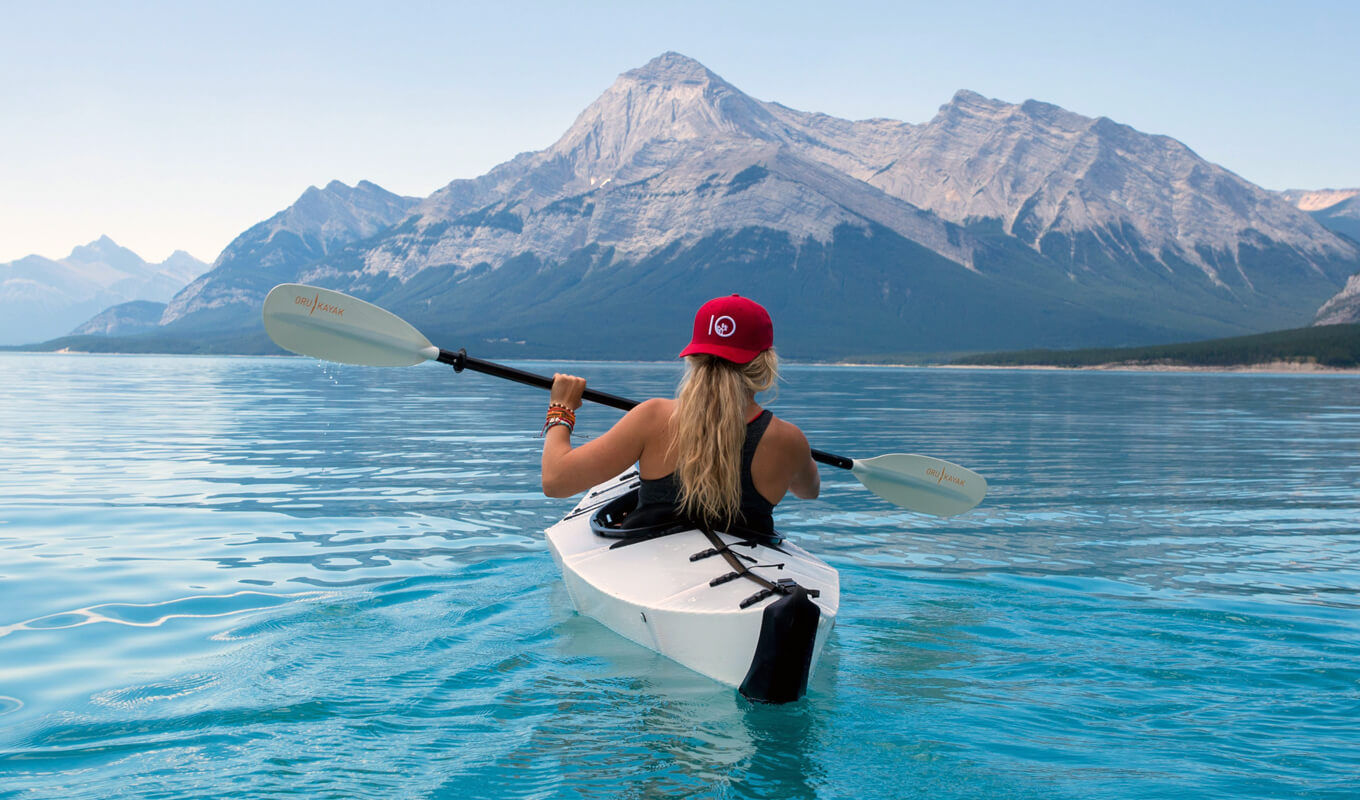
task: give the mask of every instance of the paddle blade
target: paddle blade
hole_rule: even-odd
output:
[[[855,459],[851,471],[866,488],[888,501],[911,510],[936,516],[952,516],[971,510],[986,496],[987,484],[984,478],[971,470],[942,460],[920,455],[902,454],[888,454],[866,459]]]
[[[336,291],[299,284],[280,284],[270,291],[263,306],[264,326],[270,338],[281,347],[292,352],[338,363],[371,366],[407,366],[438,358],[440,352],[418,330],[399,317],[377,306]]]

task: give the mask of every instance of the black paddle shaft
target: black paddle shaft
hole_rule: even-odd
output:
[[[485,374],[544,389],[551,389],[553,381],[548,377],[469,356],[464,347],[455,352],[441,349],[437,361],[450,365],[457,373],[467,369]],[[636,401],[587,388],[583,394],[583,399],[625,411],[630,410],[638,405]],[[814,449],[810,452],[814,460],[827,465],[848,470],[853,468],[853,459]]]
[[[457,373],[467,369],[543,389],[551,389],[553,381],[548,377],[468,356],[465,349],[461,348],[455,352],[441,349],[437,361],[451,365]],[[582,396],[585,400],[627,411],[638,405],[635,401],[587,388]]]

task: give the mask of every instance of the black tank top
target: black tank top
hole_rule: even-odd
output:
[[[742,491],[738,522],[741,526],[766,535],[774,535],[772,512],[774,507],[755,487],[751,472],[752,461],[757,447],[773,417],[772,412],[766,409],[748,424],[742,452],[741,473]],[[642,527],[669,518],[675,518],[679,500],[679,485],[675,473],[657,479],[640,479],[638,509],[626,519],[623,527]]]

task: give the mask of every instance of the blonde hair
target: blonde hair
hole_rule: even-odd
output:
[[[676,475],[679,486],[679,511],[684,516],[721,526],[735,521],[739,514],[741,501],[741,460],[746,431],[745,413],[753,394],[772,388],[778,378],[778,359],[772,347],[760,353],[749,363],[740,365],[712,355],[686,356],[686,372],[680,384],[672,417],[674,434],[673,446],[677,456]]]

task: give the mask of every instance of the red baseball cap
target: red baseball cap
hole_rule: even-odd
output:
[[[734,294],[709,300],[696,313],[692,341],[679,355],[705,354],[714,355],[738,364],[746,364],[773,345],[773,331],[771,318],[765,308],[750,299]]]

